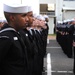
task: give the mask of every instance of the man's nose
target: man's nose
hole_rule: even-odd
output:
[[[35,18],[33,16],[33,21],[35,21]]]
[[[29,21],[29,19],[27,15],[26,17],[26,21]]]

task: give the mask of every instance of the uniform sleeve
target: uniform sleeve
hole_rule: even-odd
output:
[[[0,64],[1,62],[7,54],[10,48],[12,43],[11,42],[9,38],[0,38]]]

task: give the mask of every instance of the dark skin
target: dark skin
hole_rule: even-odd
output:
[[[31,11],[32,12],[28,12],[27,15],[29,20],[28,25],[31,26],[34,20],[33,16],[33,12]]]
[[[20,29],[25,28],[27,23],[28,23],[28,19],[29,21],[27,14],[25,13],[18,14],[16,13],[17,14],[9,13],[5,16],[9,19],[8,20],[8,24],[12,27],[17,31]],[[8,16],[8,14],[9,14],[9,15]],[[10,18],[8,18],[8,17],[9,17]]]

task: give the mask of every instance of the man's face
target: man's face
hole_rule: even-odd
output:
[[[16,29],[20,29],[25,28],[28,24],[28,20],[29,20],[26,13],[22,14],[18,14],[14,15],[14,17],[13,21]]]
[[[28,12],[27,14],[29,21],[28,20],[28,25],[31,26],[34,20],[33,16],[33,12]]]
[[[0,23],[0,28],[4,25],[1,21]]]

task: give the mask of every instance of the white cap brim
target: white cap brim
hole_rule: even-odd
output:
[[[46,15],[44,15],[44,18],[50,18]]]
[[[27,13],[28,11],[28,6],[25,6],[21,4],[19,5],[15,4],[17,5],[8,5],[4,4],[4,9],[2,9],[6,12],[13,13]]]
[[[33,12],[33,10],[31,6],[28,6],[28,12]]]
[[[45,20],[45,19],[42,15],[38,15],[37,18],[39,20]]]

